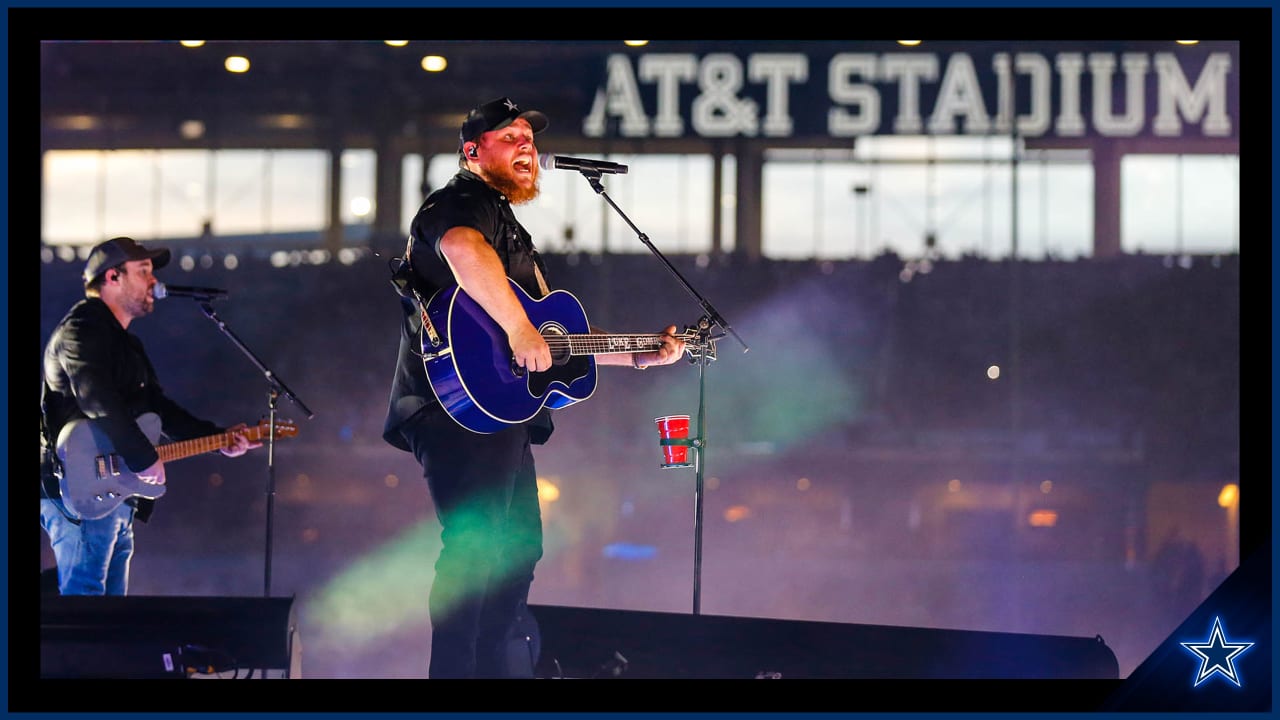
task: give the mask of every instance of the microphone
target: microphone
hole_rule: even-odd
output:
[[[167,285],[162,282],[157,282],[152,291],[153,298],[157,300],[169,297],[187,297],[200,300],[210,300],[226,298],[229,294],[227,290],[214,288]]]
[[[546,154],[539,154],[539,164],[543,170],[558,169],[589,171],[610,174],[626,174],[629,169],[626,165],[604,161]]]

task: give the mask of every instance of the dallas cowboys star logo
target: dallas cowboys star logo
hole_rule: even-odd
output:
[[[1234,665],[1234,659],[1255,644],[1251,642],[1230,643],[1226,641],[1220,619],[1215,617],[1210,637],[1206,642],[1200,643],[1183,642],[1179,644],[1202,659],[1194,686],[1198,686],[1215,673],[1220,674],[1239,687],[1241,683]]]

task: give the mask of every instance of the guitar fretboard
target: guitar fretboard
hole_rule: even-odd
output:
[[[599,334],[570,334],[566,335],[550,335],[545,338],[553,353],[568,346],[570,355],[595,355],[654,351],[662,347],[663,336],[648,334],[633,335]],[[677,337],[687,341],[692,339],[678,334]]]
[[[167,462],[194,456],[199,454],[217,451],[230,446],[230,433],[215,435],[176,442],[158,447],[157,451],[162,461]]]
[[[160,445],[156,449],[161,460],[165,462],[182,459],[205,453],[217,451],[229,447],[233,444],[233,435],[230,431],[223,433]],[[245,428],[242,432],[250,441],[258,441],[267,434],[262,426]],[[287,436],[288,430],[281,434],[280,429],[287,426],[277,426],[278,436],[282,435]]]

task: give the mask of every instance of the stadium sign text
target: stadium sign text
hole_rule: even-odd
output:
[[[839,52],[824,58],[805,53],[681,54],[610,55],[582,132],[589,137],[664,138],[695,136],[709,138],[826,136],[835,138],[882,134],[917,135],[1006,135],[1012,132],[1011,118],[1016,118],[1017,134],[1025,138],[1237,137],[1238,70],[1234,52],[1117,52],[1082,50],[1054,52]]]

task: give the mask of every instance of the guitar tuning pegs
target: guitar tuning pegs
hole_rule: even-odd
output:
[[[690,364],[696,364],[697,361],[705,358],[709,361],[714,361],[716,357],[715,344],[713,339],[708,339],[702,342],[686,342],[686,350]]]

